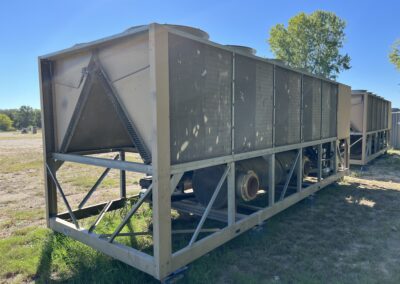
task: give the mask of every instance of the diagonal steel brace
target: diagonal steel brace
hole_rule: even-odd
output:
[[[107,175],[111,169],[112,168],[106,168],[105,170],[98,179],[93,186],[86,195],[78,206],[79,209],[82,209],[84,205],[85,205],[91,196],[96,190],[101,183]],[[119,159],[119,155],[116,155],[113,160],[117,160]]]
[[[118,235],[126,224],[139,208],[145,200],[148,197],[152,190],[153,185],[151,184],[147,190],[145,192],[134,205],[124,218],[123,220],[118,226],[114,232],[111,236],[109,240],[110,243],[114,242],[113,241]]]
[[[193,234],[188,246],[190,246],[195,242],[206,219],[211,210],[212,206],[216,199],[225,180],[226,179],[231,167],[232,166],[228,165],[219,182],[207,206],[199,223],[194,233]]]
[[[77,220],[75,216],[63,191],[57,179],[51,170],[47,163],[46,162],[46,167],[49,174],[56,186],[56,187],[61,195],[65,205],[66,205],[68,211],[71,218],[77,229],[79,229],[79,225]]]
[[[280,200],[281,202],[284,198],[286,194],[287,189],[289,185],[289,183],[292,177],[293,173],[298,161],[301,154],[301,151],[299,151],[293,164],[287,177],[284,187],[280,196]],[[302,177],[297,177],[300,178]]]

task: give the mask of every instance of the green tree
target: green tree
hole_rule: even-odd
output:
[[[39,109],[35,109],[34,112],[34,126],[38,127],[39,129],[41,126],[41,111]]]
[[[269,42],[272,51],[277,59],[283,60],[287,64],[292,67],[304,69],[314,74],[333,79],[343,70],[350,69],[350,58],[348,54],[340,55],[340,50],[343,46],[345,35],[344,31],[346,23],[333,13],[324,11],[316,11],[308,15],[303,12],[295,16],[290,19],[287,28],[282,24],[278,24],[271,28]]]
[[[28,106],[21,106],[18,111],[16,117],[16,123],[15,123],[17,128],[25,128],[34,125],[35,121],[35,113],[32,107]]]
[[[397,40],[393,45],[391,51],[389,55],[390,62],[394,64],[399,71],[400,69],[400,40]]]
[[[13,121],[10,118],[10,117],[5,114],[0,113],[0,130],[5,131],[11,130],[12,128]]]
[[[7,115],[13,122],[13,127],[16,128],[17,128],[15,124],[18,111],[18,109],[2,109],[4,110],[0,110],[0,113],[3,114]]]

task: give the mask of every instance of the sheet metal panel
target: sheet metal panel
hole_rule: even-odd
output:
[[[321,134],[322,138],[327,138],[336,136],[337,118],[337,94],[338,90],[337,85],[324,81],[322,81],[322,113],[321,130]]]
[[[317,140],[321,138],[321,80],[319,79],[308,76],[303,76],[303,140],[307,142],[308,141]]]
[[[384,104],[383,100],[379,100],[379,118],[378,129],[383,129],[383,124],[384,118],[383,118],[385,114],[383,110],[383,102]]]
[[[279,146],[292,144],[300,142],[300,122],[301,88],[301,74],[285,69],[276,66],[275,75],[275,99],[276,103],[275,118],[275,145]]]
[[[350,118],[352,111],[352,103],[351,88],[345,85],[339,84],[338,87],[338,91],[337,114],[337,138],[340,139],[348,138],[350,135]]]
[[[235,152],[238,153],[268,148],[272,146],[273,106],[273,65],[243,56],[235,55],[235,112],[234,116],[235,126],[234,138]]]
[[[153,117],[153,111],[151,106],[150,79],[149,47],[148,32],[132,37],[118,40],[109,45],[106,45],[98,49],[98,57],[101,64],[109,79],[112,83],[119,99],[129,118],[135,125],[147,148],[151,150],[152,132],[151,128]]]
[[[352,94],[351,97],[351,114],[350,123],[351,131],[356,132],[363,132],[363,125],[364,105],[365,103],[364,98],[366,97],[361,94]]]
[[[372,131],[373,127],[372,126],[372,121],[373,115],[372,117],[373,103],[373,98],[369,95],[367,95],[368,99],[367,100],[367,131]]]
[[[371,96],[370,96],[372,104],[372,115],[371,130],[376,130],[377,128],[377,99],[375,97]]]
[[[391,144],[394,149],[400,149],[400,112],[394,112],[396,113],[392,113],[392,121],[391,140]]]
[[[389,121],[388,116],[389,118],[388,111],[388,102],[386,101],[384,101],[384,126],[383,124],[384,128],[388,128],[388,119]]]
[[[82,112],[78,119],[75,130],[72,135],[67,152],[81,151],[125,147],[133,147],[132,142],[125,127],[121,121],[112,103],[107,96],[104,89],[98,81],[94,80],[89,92],[87,99],[82,106]]]
[[[77,103],[86,79],[84,72],[88,65],[92,55],[90,51],[81,53],[74,54],[68,57],[64,57],[54,61],[53,78],[53,92],[55,124],[56,140],[56,148],[58,150],[63,140]]]
[[[175,164],[231,154],[231,112],[232,90],[232,53],[228,51],[173,34],[169,34],[169,71],[170,93],[170,131],[171,163]]]
[[[330,102],[331,100],[330,112],[329,137],[335,137],[337,134],[337,113],[338,93],[338,88],[337,84],[334,84],[330,83]]]

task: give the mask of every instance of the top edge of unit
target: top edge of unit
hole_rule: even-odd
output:
[[[350,87],[350,86],[325,77],[311,73],[306,70],[292,67],[288,65],[284,62],[278,59],[267,58],[255,55],[255,49],[248,47],[241,48],[238,46],[232,46],[220,44],[209,40],[209,36],[207,32],[197,28],[188,26],[171,24],[165,24],[151,23],[153,24],[135,26],[127,29],[120,33],[85,43],[81,43],[65,49],[44,55],[39,56],[39,60],[46,59],[53,59],[74,53],[81,52],[94,46],[100,45],[119,39],[143,33],[149,30],[151,25],[155,24],[164,27],[169,31],[186,37],[195,40],[214,46],[227,50],[236,54],[243,55],[258,60],[263,61],[282,68],[325,81],[344,86]]]
[[[257,51],[256,49],[247,46],[241,45],[235,45],[227,44],[229,45],[224,45],[230,48],[235,52],[238,52],[236,51],[247,53],[251,55],[256,55]]]
[[[45,55],[39,56],[39,59],[49,59],[57,57],[66,54],[82,51],[90,47],[101,44],[118,39],[138,34],[149,30],[151,24],[147,25],[139,25],[131,27],[127,29],[120,33],[89,42],[81,43],[76,44],[69,48],[64,49],[51,53]],[[178,30],[186,34],[189,34],[204,40],[209,40],[209,34],[203,30],[195,27],[183,25],[170,24],[166,23],[167,24],[158,24],[158,25],[173,29]]]
[[[173,27],[167,26],[168,31],[178,35],[184,36],[187,38],[194,40],[213,46],[232,52],[235,54],[241,55],[271,64],[292,71],[308,76],[316,78],[321,80],[350,88],[350,86],[322,76],[314,74],[303,69],[297,68],[292,67],[288,65],[283,61],[278,59],[268,58],[262,57],[255,54],[256,50],[250,47],[238,45],[225,45],[206,39],[200,38],[184,32]]]
[[[357,90],[353,90],[351,91],[353,95],[354,94],[361,94],[369,92],[368,91],[363,89],[359,89]]]
[[[192,35],[200,38],[205,40],[209,40],[210,37],[208,33],[203,30],[200,29],[195,27],[183,25],[168,24],[164,24],[164,26],[169,27],[173,29],[179,30]]]
[[[100,45],[114,40],[123,38],[142,33],[149,30],[149,25],[142,25],[138,26],[132,27],[120,33],[116,34],[96,40],[85,43],[80,43],[76,44],[71,47],[54,52],[40,56],[39,55],[39,59],[52,59],[59,56],[63,55],[82,51],[96,45]]]
[[[374,93],[367,90],[352,90],[352,95],[360,95],[364,94],[380,99],[385,101],[390,102],[390,101],[381,96],[378,95]]]

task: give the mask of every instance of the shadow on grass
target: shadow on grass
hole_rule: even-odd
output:
[[[54,233],[50,233],[44,243],[37,270],[36,274],[38,278],[37,281],[40,282],[46,283],[48,279],[50,279],[51,275],[52,253],[53,251]]]
[[[87,246],[58,233],[51,233],[45,242],[41,257],[37,269],[36,277],[34,280],[38,283],[157,283],[154,278],[127,265],[119,261],[113,259]]]
[[[371,161],[366,165],[361,166],[357,165],[351,165],[351,175],[357,177],[363,177],[374,180],[379,181],[387,181],[391,180],[394,182],[400,182],[400,177],[398,177],[398,173],[400,170],[400,151],[395,151],[391,150],[386,153],[378,157]]]
[[[400,261],[400,191],[387,189],[383,190],[362,188],[357,184],[342,184],[329,186],[311,198],[306,199],[268,220],[263,230],[251,230],[197,260],[191,264],[188,272],[180,283],[274,283],[278,281],[284,283],[310,283],[333,282],[350,283],[373,282],[385,282],[400,283],[400,269],[397,265]],[[60,234],[52,234],[47,241],[37,270],[38,282],[43,283],[158,283],[152,277],[118,261],[110,258],[80,243]]]

